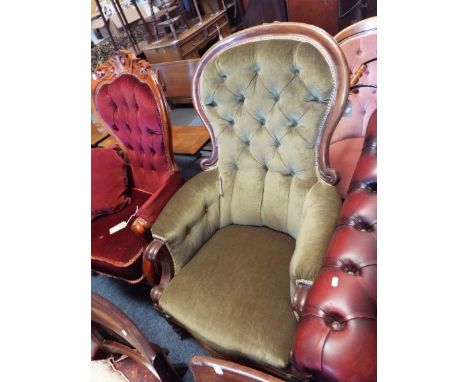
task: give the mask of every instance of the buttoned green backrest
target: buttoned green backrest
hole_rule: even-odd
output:
[[[200,76],[200,89],[201,105],[213,129],[218,147],[218,164],[221,191],[220,208],[221,226],[236,224],[264,226],[286,233],[296,238],[302,219],[302,208],[305,196],[319,178],[316,160],[316,146],[318,136],[331,105],[335,88],[331,67],[318,47],[308,42],[278,36],[274,38],[260,39],[231,46],[207,63]]]

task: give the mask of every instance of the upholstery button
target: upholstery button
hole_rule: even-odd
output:
[[[191,230],[191,227],[187,226],[185,232],[186,230],[185,234],[186,232],[186,235],[190,234]]]
[[[289,126],[290,127],[296,127],[297,125],[297,121],[293,120]]]
[[[275,95],[277,96],[274,96],[274,100],[277,102],[278,102],[280,98],[279,95]]]
[[[245,100],[245,96],[244,95],[240,95],[238,98],[239,102],[244,102]]]
[[[297,67],[293,67],[292,71],[294,74],[298,74],[299,73],[299,69]]]
[[[361,221],[359,221],[354,224],[354,228],[360,231],[368,231],[370,227],[370,226],[367,222]]]
[[[356,53],[357,53],[357,55],[361,56],[363,53],[364,52],[360,49],[358,49]]]
[[[207,214],[208,212],[208,206],[205,206],[204,209],[204,213]]]
[[[261,126],[265,125],[265,119],[261,118],[263,119],[260,119],[260,125],[263,125]]]
[[[331,324],[331,328],[336,331],[341,330],[343,326],[340,322],[336,321],[333,321]]]
[[[213,99],[211,102],[206,105],[209,106],[213,107],[217,106],[217,104]]]

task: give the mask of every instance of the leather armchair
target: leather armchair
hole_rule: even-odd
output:
[[[155,278],[151,263],[143,260],[143,252],[151,238],[150,228],[169,199],[184,182],[174,160],[171,141],[171,126],[167,106],[155,74],[147,62],[136,58],[134,54],[126,51],[119,51],[106,62],[98,67],[93,74],[91,99],[93,112],[101,125],[115,138],[123,155],[129,166],[129,181],[127,193],[133,202],[123,210],[112,214],[99,217],[92,221],[92,267],[94,271],[135,283],[142,281],[146,276],[149,281],[155,283]],[[110,236],[109,229],[122,221],[127,221],[139,206],[132,225]]]
[[[377,16],[361,21],[346,28],[337,34],[335,38],[346,56],[350,70],[350,91],[348,104],[342,118],[335,130],[331,141],[330,152],[330,164],[340,173],[341,179],[337,186],[343,199],[347,194],[352,176],[361,152],[370,117],[377,107]]]
[[[186,183],[167,204],[152,228],[153,241],[146,250],[146,257],[162,272],[160,280],[150,293],[155,305],[172,323],[185,329],[208,348],[229,357],[245,360],[283,376],[294,374],[289,358],[297,322],[291,303],[296,299],[297,291],[313,283],[337,220],[341,199],[335,186],[340,176],[329,166],[328,148],[333,131],[344,109],[349,89],[349,70],[344,56],[333,38],[319,28],[300,23],[272,23],[248,29],[220,41],[204,55],[195,74],[192,93],[195,107],[210,133],[213,144],[212,156],[202,161],[203,172]]]
[[[319,380],[329,380],[337,382],[369,382],[376,381],[377,309],[377,182],[376,174],[377,158],[377,110],[370,118],[363,149],[352,179],[349,193],[341,209],[339,221],[327,250],[323,266],[307,296],[300,313],[300,322],[295,335],[293,350],[294,364],[305,374],[315,377]]]

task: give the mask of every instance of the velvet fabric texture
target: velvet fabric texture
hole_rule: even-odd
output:
[[[103,148],[93,148],[91,151],[91,218],[92,220],[99,216],[113,213],[119,211],[132,201],[126,194],[127,190],[127,165],[115,150]]]
[[[161,307],[172,315],[197,338],[219,352],[248,358],[258,362],[280,368],[286,368],[297,322],[290,307],[288,288],[288,266],[296,242],[289,236],[264,227],[231,225],[217,231],[200,249],[196,255],[169,284],[160,301]]]
[[[91,264],[94,271],[121,278],[133,283],[141,281],[143,276],[142,271],[142,255],[144,248],[143,239],[131,230],[131,225],[134,220],[130,221],[126,228],[110,235],[109,230],[112,227],[123,221],[127,221],[135,212],[137,205],[140,207],[148,200],[151,194],[131,188],[130,195],[132,202],[122,210],[110,215],[102,216],[94,220],[91,225],[91,244],[92,248],[91,259]]]
[[[206,64],[200,78],[201,102],[214,131],[218,147],[218,162],[216,168],[196,176],[183,186],[164,208],[152,230],[153,236],[165,242],[175,264],[175,275],[160,299],[163,310],[188,329],[196,337],[224,354],[246,357],[267,365],[282,368],[287,365],[295,323],[290,303],[290,285],[295,289],[296,283],[312,283],[320,266],[341,206],[341,199],[336,188],[319,180],[315,149],[320,130],[328,112],[334,84],[329,66],[319,50],[310,44],[290,39],[279,38],[245,43],[228,48]]]
[[[96,107],[101,117],[119,140],[125,149],[132,168],[131,177],[131,186],[152,193],[172,175],[173,171],[167,157],[164,145],[161,116],[155,99],[149,86],[139,81],[133,75],[122,75],[112,82],[101,87],[95,98]]]
[[[111,276],[123,279],[132,284],[143,280],[142,257],[149,236],[141,236],[131,231],[131,226],[137,217],[143,219],[146,225],[151,226],[167,202],[183,183],[183,179],[174,162],[169,147],[165,146],[165,134],[170,134],[170,127],[165,128],[161,112],[165,111],[157,101],[161,95],[157,86],[153,89],[136,75],[132,74],[131,70],[137,70],[134,62],[128,70],[122,67],[122,74],[117,74],[114,70],[115,77],[93,85],[92,101],[99,120],[116,137],[129,165],[128,180],[128,189],[133,202],[118,213],[96,219],[92,224],[92,270]],[[126,228],[111,235],[108,230],[117,224],[128,220],[135,212],[138,205],[138,211]],[[114,57],[109,60],[121,60]]]

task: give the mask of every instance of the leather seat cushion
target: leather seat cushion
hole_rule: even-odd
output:
[[[289,236],[265,227],[230,225],[217,231],[198,251],[185,267],[170,282],[160,300],[160,304],[164,311],[184,327],[196,338],[216,351],[236,357],[248,358],[256,362],[284,369],[287,365],[297,322],[290,306],[289,277],[289,265],[296,241]]]
[[[132,220],[128,223],[127,227],[111,235],[109,233],[109,229],[123,221],[127,221],[135,212],[137,205],[141,208],[144,202],[149,198],[150,194],[136,189],[130,189],[129,195],[132,202],[121,210],[113,214],[97,217],[91,224],[91,253],[92,269],[98,272],[124,279],[130,282],[139,282],[143,278],[142,263],[142,255],[144,248],[142,238],[131,230]]]

